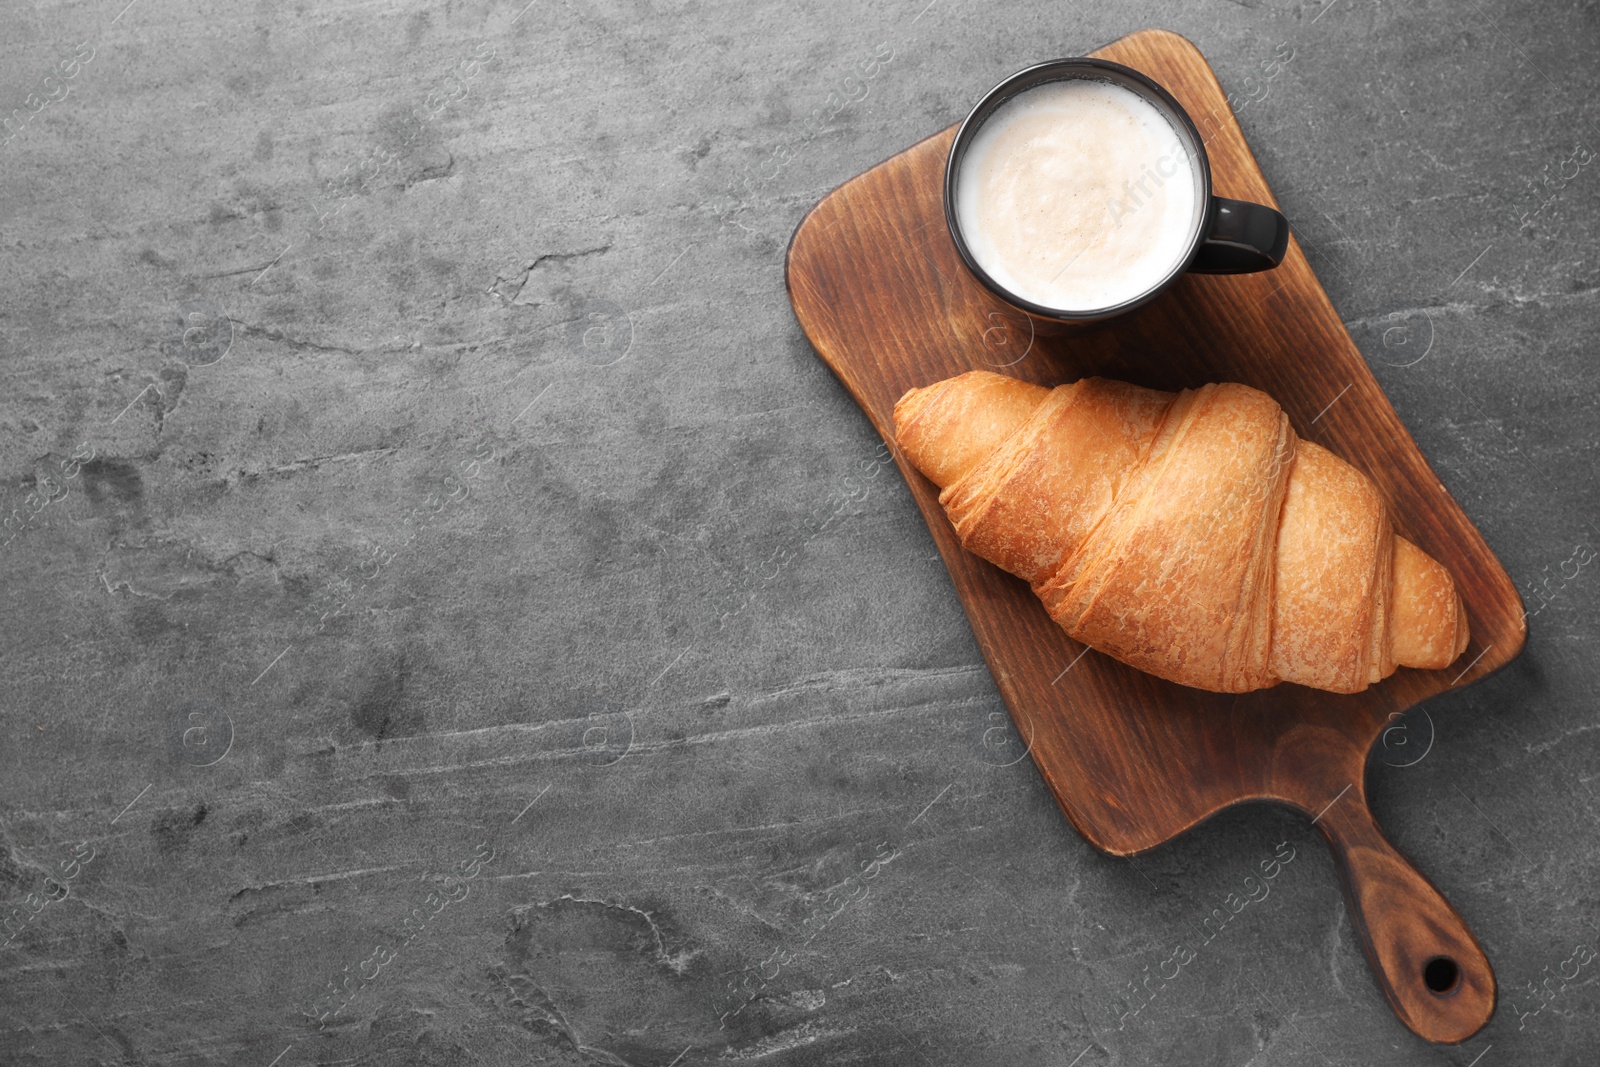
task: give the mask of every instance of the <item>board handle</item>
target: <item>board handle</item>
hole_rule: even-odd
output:
[[[1350,795],[1341,795],[1315,821],[1336,857],[1353,925],[1379,987],[1402,1022],[1416,1034],[1431,1042],[1458,1043],[1470,1037],[1487,1023],[1496,1005],[1496,981],[1489,961],[1465,922],[1433,884],[1388,841],[1375,821],[1357,785]]]

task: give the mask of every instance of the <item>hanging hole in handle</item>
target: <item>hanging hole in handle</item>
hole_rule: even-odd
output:
[[[1429,991],[1436,995],[1442,996],[1454,992],[1460,983],[1461,974],[1459,966],[1455,960],[1444,956],[1437,956],[1429,959],[1423,966],[1423,979]]]

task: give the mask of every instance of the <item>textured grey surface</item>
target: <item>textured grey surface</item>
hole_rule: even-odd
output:
[[[0,104],[14,119],[0,154],[0,341],[5,600],[0,775],[0,1063],[303,1064],[1457,1064],[1591,1063],[1600,1035],[1597,919],[1595,640],[1597,233],[1596,7],[1503,2],[1098,4],[622,2],[91,2],[10,5],[0,18]],[[1501,675],[1413,712],[1369,775],[1380,820],[1472,924],[1499,971],[1502,1005],[1486,1031],[1454,1050],[1427,1047],[1398,1024],[1368,978],[1325,849],[1301,819],[1263,808],[1234,811],[1136,862],[1101,857],[1070,831],[1031,765],[987,733],[1004,713],[921,519],[867,424],[799,335],[782,288],[782,250],[802,212],[832,186],[948,123],[1007,72],[1156,24],[1190,35],[1241,101],[1242,125],[1331,295],[1418,441],[1536,608],[1527,652]],[[1284,841],[1296,859],[1150,1002],[1128,996]],[[1282,43],[1295,57],[1270,83],[1249,82]]]

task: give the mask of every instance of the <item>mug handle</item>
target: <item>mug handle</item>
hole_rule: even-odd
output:
[[[1249,202],[1214,196],[1213,223],[1189,268],[1192,273],[1229,274],[1250,273],[1272,269],[1280,264],[1286,252],[1290,227],[1284,215],[1273,208]]]

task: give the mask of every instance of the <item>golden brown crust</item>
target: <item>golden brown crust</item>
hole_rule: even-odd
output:
[[[1244,692],[1286,680],[1336,692],[1356,692],[1392,673],[1397,665],[1443,668],[1465,648],[1468,627],[1449,572],[1415,546],[1393,535],[1386,507],[1369,479],[1323,448],[1298,439],[1278,404],[1259,390],[1228,382],[1174,395],[1094,378],[1049,390],[986,372],[971,372],[906,394],[896,408],[896,438],[910,460],[942,488],[940,499],[964,547],[1031,582],[1053,618],[1075,638],[1136,667],[1174,681],[1215,691]]]
[[[1395,606],[1393,627],[1395,655],[1404,665],[1441,670],[1455,660],[1465,649],[1469,634],[1463,605],[1448,570],[1410,542],[1397,536],[1395,540],[1394,594]]]
[[[1299,442],[1281,517],[1275,571],[1272,672],[1278,678],[1336,692],[1357,692],[1394,671],[1387,626],[1376,625],[1386,614],[1393,540],[1385,505],[1370,480],[1328,451],[1312,443]]]
[[[1215,691],[1241,692],[1269,685],[1272,559],[1280,503],[1288,473],[1282,457],[1293,445],[1287,420],[1266,395],[1234,385],[1208,385],[1175,404],[1147,461],[1129,479],[1110,514],[1061,571],[1037,590],[1051,615],[1076,638],[1142,670],[1181,683]]]
[[[1049,394],[1051,390],[997,374],[976,372],[908,391],[897,404],[894,412],[897,442],[914,465],[939,486],[944,487],[1001,443]],[[949,431],[958,425],[960,433]]]
[[[1069,550],[1082,541],[1112,506],[1123,482],[1144,458],[1174,396],[1118,382],[1088,379],[1051,391],[1023,425],[939,495],[965,547],[1030,582],[1044,581],[1056,572]]]

